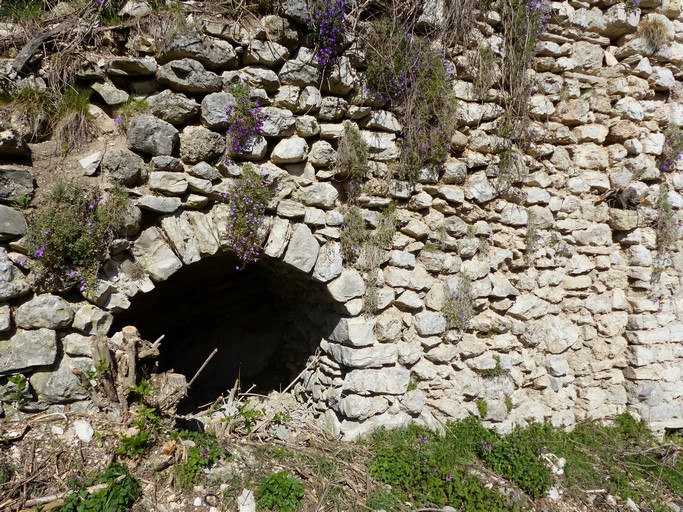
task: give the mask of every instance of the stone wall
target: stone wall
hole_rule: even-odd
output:
[[[0,254],[0,330],[0,375],[25,374],[37,399],[26,402],[28,410],[88,399],[71,368],[92,368],[88,337],[107,334],[115,315],[185,266],[229,250],[224,226],[230,209],[221,200],[247,160],[259,164],[262,174],[277,186],[263,257],[281,263],[299,278],[326,284],[331,314],[319,351],[295,391],[312,402],[330,428],[352,438],[379,425],[396,426],[414,419],[430,425],[486,410],[486,421],[505,431],[529,417],[569,426],[585,418],[607,419],[627,409],[643,417],[656,430],[683,428],[683,253],[680,239],[658,281],[652,280],[656,241],[656,200],[660,185],[669,184],[668,198],[677,213],[683,204],[683,160],[662,172],[658,157],[664,149],[666,127],[682,125],[683,27],[679,0],[644,0],[636,7],[592,1],[551,2],[553,17],[537,48],[535,91],[530,100],[534,139],[523,158],[529,172],[512,195],[500,196],[493,183],[502,143],[496,132],[496,119],[503,113],[492,90],[490,101],[477,99],[468,77],[468,51],[453,55],[458,124],[450,156],[442,168],[421,170],[416,184],[390,179],[389,166],[398,156],[401,127],[396,117],[362,87],[363,63],[351,49],[324,71],[300,38],[302,15],[293,1],[285,18],[270,16],[250,25],[213,21],[177,39],[155,57],[145,54],[144,39],[127,42],[131,56],[88,60],[78,76],[94,89],[92,112],[112,132],[81,159],[82,173],[131,187],[139,214],[117,245],[96,288],[81,299],[31,294],[20,236],[26,231],[15,211],[3,205],[5,249]],[[392,201],[397,204],[398,230],[376,276],[379,282],[377,315],[362,313],[367,277],[343,261],[339,241],[345,210],[345,190],[332,169],[344,120],[356,123],[369,147],[374,180],[386,179],[388,187],[366,187],[358,200],[368,227],[377,224],[380,210]],[[223,161],[225,112],[233,97],[224,90],[238,78],[249,83],[266,116],[261,135],[236,161]],[[461,289],[463,276],[470,281],[476,312],[465,331],[449,330],[443,311],[449,296]],[[107,144],[124,138],[106,113],[132,95],[145,95],[152,111],[128,122],[125,144]],[[0,154],[20,156],[28,152],[18,120],[0,134]],[[665,30],[666,42],[653,49],[637,28],[654,17]],[[19,189],[30,168],[6,164],[1,170]],[[496,14],[488,13],[477,27],[483,36],[495,38]],[[631,209],[609,199],[616,194],[629,198]],[[6,401],[15,385],[0,377]]]

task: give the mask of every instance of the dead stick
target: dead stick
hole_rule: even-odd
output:
[[[198,377],[218,351],[216,347],[207,358],[200,368],[199,369],[195,374],[188,384],[187,388],[189,389]]]
[[[294,385],[304,374],[306,371],[310,370],[315,363],[319,361],[319,354],[320,353],[316,352],[315,356],[287,387],[280,393],[284,394],[287,393]]]

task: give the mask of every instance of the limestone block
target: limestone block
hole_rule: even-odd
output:
[[[191,31],[187,32],[183,31],[176,36],[171,41],[161,52],[158,59],[161,64],[183,61],[179,59],[186,60],[194,59],[208,68],[213,69],[220,68],[233,67],[237,65],[238,60],[236,52],[229,42],[211,37],[205,35],[195,31]],[[190,92],[202,92],[200,91],[187,91]]]
[[[343,413],[347,418],[355,419],[362,421],[372,416],[385,412],[389,408],[389,403],[386,398],[380,397],[363,397],[356,395],[348,395],[340,400],[339,407],[339,411]]]
[[[0,340],[0,352],[2,356],[0,360],[0,375],[17,373],[32,368],[53,365],[57,356],[57,340],[55,330],[41,328],[36,330],[18,330],[8,339]]]
[[[312,274],[313,278],[323,282],[328,282],[340,275],[342,271],[343,261],[341,250],[341,244],[336,241],[328,241],[321,248]],[[266,245],[266,250],[268,249],[268,245]]]
[[[92,359],[83,357],[72,357],[64,355],[55,371],[35,372],[31,377],[30,382],[32,387],[35,391],[39,399],[51,404],[62,403],[68,403],[89,398],[89,392],[82,384],[80,380],[73,370],[76,368],[84,374],[95,369]]]
[[[580,334],[579,328],[564,315],[547,315],[542,318],[529,323],[526,331],[522,336],[523,343],[527,346],[534,347],[539,346],[552,354],[559,354],[564,352],[569,348],[578,342]]]
[[[78,330],[87,334],[106,335],[111,327],[113,320],[113,316],[109,313],[91,304],[85,304],[76,311],[73,322],[73,327]]]
[[[15,314],[15,322],[18,328],[31,329],[42,328],[55,329],[69,327],[73,319],[74,313],[72,306],[65,300],[58,296],[50,294],[41,294],[18,307]]]
[[[324,182],[325,183],[315,183],[301,190],[301,200],[305,205],[318,207],[327,210],[333,208],[338,197],[338,191],[332,184]]]
[[[375,320],[361,317],[353,318],[341,318],[333,330],[330,336],[330,340],[344,345],[348,345],[354,347],[367,347],[375,344],[375,338],[373,333],[375,328]]]
[[[305,224],[296,224],[293,229],[291,238],[284,257],[283,261],[288,264],[293,266],[306,273],[310,272],[313,268],[317,260],[320,248],[319,243]]]
[[[364,395],[374,393],[379,394],[402,395],[406,392],[410,379],[410,371],[401,367],[390,367],[390,368],[363,370],[354,370],[348,373],[344,380],[344,389],[349,392]]]
[[[182,263],[170,247],[163,238],[160,229],[155,227],[150,227],[141,233],[137,240],[133,244],[132,252],[136,262],[148,273],[153,280],[157,282],[166,280],[174,273],[182,267]]]
[[[306,160],[308,155],[308,145],[305,139],[296,136],[281,140],[275,147],[271,155],[271,160],[277,164],[285,164],[301,162]]]
[[[327,288],[332,298],[338,302],[346,302],[356,297],[360,297],[364,294],[366,289],[364,280],[356,269],[344,269],[339,276],[328,284]]]
[[[287,48],[273,41],[265,41],[254,39],[249,43],[244,56],[244,64],[248,65],[255,64],[263,65],[269,67],[273,67],[282,64],[289,56],[289,52]]]
[[[188,182],[184,174],[173,172],[158,171],[150,173],[148,183],[150,190],[156,191],[166,195],[173,195],[175,196],[184,194],[188,188]]]
[[[167,122],[150,115],[135,116],[130,122],[127,131],[128,146],[130,149],[155,156],[158,155],[171,155],[177,146],[179,138],[177,129]]]
[[[334,343],[329,343],[327,350],[328,355],[341,365],[351,368],[375,368],[388,365],[392,365],[396,363],[398,359],[398,351],[396,345],[392,344],[383,344],[370,347],[356,348]]]

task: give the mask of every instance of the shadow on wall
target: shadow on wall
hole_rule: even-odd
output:
[[[180,404],[179,412],[183,413],[213,402],[239,379],[242,392],[254,387],[253,392],[262,393],[283,390],[303,370],[309,357],[316,352],[322,338],[327,338],[342,316],[334,310],[334,302],[323,284],[276,260],[266,259],[240,270],[236,269],[237,261],[227,255],[204,259],[181,269],[165,282],[158,283],[152,292],[136,297],[128,310],[116,316],[114,331],[126,325],[136,325],[143,338],[152,341],[165,334],[157,367],[159,371],[176,370],[191,379],[214,349],[219,349],[194,383],[187,398]]]

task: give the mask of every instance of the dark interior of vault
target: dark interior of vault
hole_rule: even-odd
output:
[[[324,286],[294,269],[276,261],[260,261],[241,269],[236,268],[236,261],[227,256],[207,258],[181,269],[164,282],[158,283],[152,292],[134,297],[128,310],[117,314],[113,332],[126,325],[135,325],[144,339],[152,341],[163,335],[156,371],[172,370],[184,374],[189,382],[214,349],[219,350],[198,376],[177,411],[185,413],[214,402],[221,394],[225,396],[239,378],[240,390],[263,394],[284,389],[304,368],[308,359],[337,323],[339,317]]]

